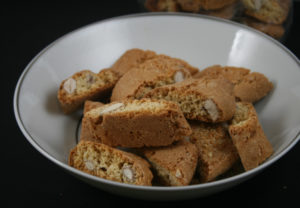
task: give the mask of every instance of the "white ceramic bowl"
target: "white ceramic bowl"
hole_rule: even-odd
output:
[[[255,175],[277,160],[293,147],[299,139],[300,125],[300,81],[300,67],[299,60],[281,44],[261,33],[236,23],[214,18],[196,15],[156,14],[152,13],[126,16],[106,20],[89,25],[72,32],[55,41],[39,53],[28,65],[21,76],[16,87],[14,99],[14,108],[16,119],[20,128],[27,139],[39,152],[59,166],[87,183],[107,191],[126,196],[149,199],[182,199],[203,196],[217,192],[233,186]],[[265,163],[250,171],[228,178],[209,183],[180,187],[146,187],[123,184],[95,177],[74,169],[67,164],[67,160],[70,149],[76,145],[76,131],[80,117],[80,113],[67,116],[60,110],[56,96],[58,88],[62,80],[76,72],[83,69],[90,69],[96,72],[103,68],[109,67],[124,51],[132,48],[149,49],[161,53],[186,60],[192,65],[202,68],[216,64],[246,67],[265,74],[274,84],[275,88],[269,95],[255,105],[264,130],[274,148],[275,152]]]

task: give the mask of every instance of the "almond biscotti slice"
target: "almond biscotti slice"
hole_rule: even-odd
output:
[[[191,126],[193,132],[190,138],[191,142],[195,144],[198,150],[198,170],[200,182],[208,182],[214,180],[214,179],[227,171],[238,161],[239,157],[236,149],[228,133],[227,127],[223,123],[217,124],[209,124],[205,123],[193,122]]]
[[[152,59],[148,60],[134,68],[130,70],[122,76],[116,84],[112,92],[111,101],[116,101],[125,99],[130,98],[140,99],[148,92],[157,87],[170,84],[181,81],[191,76],[188,68],[182,62],[164,55],[160,55]]]
[[[116,73],[120,77],[122,77],[126,72],[144,62],[149,59],[155,58],[156,54],[154,51],[138,49],[139,48],[134,48],[126,51],[112,66],[109,70],[110,70]]]
[[[192,77],[197,78],[201,78],[206,76],[211,77],[223,77],[227,79],[234,84],[234,94],[237,101],[242,101],[254,103],[261,99],[265,96],[273,89],[273,85],[266,76],[260,73],[256,72],[252,72],[248,69],[240,67],[227,66],[213,65],[215,66],[208,67],[199,72]]]
[[[93,109],[86,113],[86,118],[90,120],[92,126],[99,141],[110,146],[132,147],[157,146],[165,146],[169,145],[175,141],[182,139],[183,136],[187,136],[191,134],[191,129],[179,107],[174,103],[162,100],[140,99],[142,100],[126,100],[121,102],[115,102]]]
[[[182,111],[187,119],[198,120],[206,122],[213,122],[213,123],[226,121],[231,119],[235,111],[235,98],[233,94],[233,85],[227,80],[223,78],[205,78],[201,79],[188,79],[178,83],[157,88],[149,92],[145,97],[157,99],[162,99],[175,102],[179,105]]]
[[[59,88],[58,93],[58,99],[61,105],[62,109],[64,113],[70,113],[76,110],[83,105],[85,100],[92,100],[99,99],[105,96],[111,91],[118,79],[118,77],[115,72],[108,70],[101,70],[98,74],[93,72],[89,70],[83,70],[76,73],[67,79],[62,82]]]
[[[258,119],[256,111],[254,107],[251,103],[241,102],[236,103],[236,111],[234,116],[229,127],[229,133],[238,152],[245,170],[249,170],[255,168],[267,159],[273,153],[273,149],[264,132]]]
[[[159,182],[164,185],[171,186],[182,186],[189,185],[193,177],[194,173],[196,169],[198,156],[197,149],[194,144],[184,140],[181,140],[171,145],[165,147],[149,148],[145,148],[141,150],[142,154],[150,163],[152,165],[153,171],[157,177]]]
[[[150,170],[150,166],[148,162],[140,157],[131,153],[126,152],[110,147],[106,145],[89,141],[82,141],[70,152],[69,159],[69,165],[77,169],[85,172],[92,175],[106,179],[128,184],[141,185],[151,186],[151,182],[153,177],[152,173]]]
[[[90,121],[85,116],[87,112],[93,109],[104,105],[103,103],[94,101],[87,100],[86,102],[85,100],[83,112],[83,117],[81,123],[80,141],[84,140],[89,141],[93,141],[97,142],[98,140],[96,135],[95,134],[94,130],[91,125]]]

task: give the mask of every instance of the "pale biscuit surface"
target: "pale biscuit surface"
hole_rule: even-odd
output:
[[[81,141],[71,152],[69,158],[69,165],[75,168],[95,176],[114,181],[131,184],[140,185],[144,185],[151,186],[151,182],[153,177],[150,167],[149,163],[145,160],[133,154],[116,149],[103,144],[93,142],[89,141]]]

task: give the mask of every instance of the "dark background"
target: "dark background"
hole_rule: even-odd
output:
[[[0,7],[1,30],[1,76],[2,106],[1,129],[2,141],[0,149],[1,156],[0,185],[1,190],[0,205],[12,206],[21,203],[22,207],[29,205],[50,206],[56,205],[81,206],[102,206],[106,204],[115,205],[121,202],[125,206],[134,204],[139,206],[160,204],[167,205],[201,206],[226,205],[244,207],[254,207],[258,205],[269,206],[275,205],[289,207],[288,205],[298,206],[299,201],[300,173],[300,147],[299,143],[280,160],[255,177],[235,187],[225,191],[208,197],[176,202],[162,202],[144,201],[121,197],[99,190],[80,181],[68,174],[44,157],[29,144],[17,126],[13,111],[13,94],[18,79],[25,67],[35,55],[53,41],[65,34],[82,26],[107,18],[140,12],[140,5],[135,1],[98,1],[98,3],[78,3],[76,1],[71,4],[53,4],[39,3],[13,4]],[[300,33],[298,29],[300,25],[300,2],[294,2],[293,23],[286,40],[283,44],[299,58],[300,54]]]

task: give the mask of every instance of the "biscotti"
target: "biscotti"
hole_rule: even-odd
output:
[[[215,10],[202,10],[198,12],[201,14],[217,17],[230,20],[235,19],[233,18],[237,15],[236,14],[242,11],[242,7],[240,5],[238,1],[237,3],[233,3],[229,5],[227,5],[222,8]]]
[[[103,144],[93,142],[89,141],[82,141],[70,152],[69,161],[69,165],[75,168],[85,172],[92,175],[106,179],[128,184],[141,185],[151,186],[151,183],[153,176],[148,162],[140,157],[133,154],[116,149]]]
[[[273,88],[273,84],[269,81],[267,77],[261,73],[256,72],[252,72],[248,69],[240,67],[226,66],[215,65],[206,68],[194,75],[194,78],[211,77],[223,77],[229,80],[234,86],[234,94],[237,101],[242,101],[254,103],[261,99],[269,93]]]
[[[244,0],[242,1],[246,8],[245,14],[263,22],[267,23],[276,24],[281,24],[286,20],[289,10],[290,4],[290,0]]]
[[[120,77],[122,77],[126,72],[142,63],[147,60],[155,57],[156,55],[157,54],[153,51],[149,50],[143,50],[136,48],[132,48],[134,49],[127,50],[112,66],[108,69],[114,72]]]
[[[84,140],[89,141],[93,141],[97,142],[98,140],[96,135],[95,134],[94,130],[91,125],[90,121],[85,116],[87,112],[93,109],[104,105],[104,104],[100,102],[92,101],[87,100],[86,102],[85,100],[83,112],[83,117],[81,123],[80,141]]]
[[[236,2],[238,0],[146,0],[145,5],[145,6],[149,11],[156,12],[160,11],[173,12],[182,11],[187,12],[191,12],[196,13],[202,10],[214,10],[221,9]]]
[[[239,157],[236,149],[228,133],[228,130],[224,124],[211,124],[196,122],[192,122],[191,127],[193,132],[190,138],[191,142],[195,144],[198,150],[198,170],[200,182],[208,182],[213,180],[217,177],[224,173],[228,170],[238,161]]]
[[[213,10],[220,9],[226,6],[233,4],[237,0],[177,0],[178,4],[179,4],[183,11],[194,12],[198,12],[202,9],[207,10]]]
[[[261,22],[255,19],[247,17],[246,17],[242,19],[242,23],[251,27],[262,32],[267,34],[272,37],[279,40],[280,39],[284,36],[285,32],[285,29],[283,25],[273,24],[272,24]]]
[[[251,103],[242,102],[238,102],[236,106],[236,112],[229,126],[229,133],[238,152],[242,163],[246,171],[252,169],[256,167],[266,160],[273,152],[272,146],[266,137],[264,133],[260,123],[258,119],[256,111],[254,107]]]
[[[191,129],[179,107],[174,103],[162,100],[140,99],[142,100],[127,100],[120,102],[115,102],[93,109],[86,113],[86,118],[90,120],[92,126],[98,138],[99,142],[112,146],[130,147],[159,146],[166,146],[191,134]]]
[[[112,92],[111,101],[116,101],[131,98],[141,99],[146,93],[157,87],[170,84],[181,81],[191,76],[189,70],[182,63],[167,56],[160,55],[152,59],[148,60],[141,64],[125,73],[116,84]]]
[[[263,75],[245,68],[216,65],[200,71],[183,60],[156,53],[152,51],[133,48],[125,52],[110,68],[103,70],[97,74],[88,70],[83,70],[64,80],[59,89],[58,96],[65,112],[71,112],[84,103],[83,113],[81,124],[77,126],[77,131],[81,129],[79,143],[69,154],[69,165],[77,169],[101,178],[136,185],[183,186],[209,182],[232,176],[256,167],[265,161],[272,154],[273,150],[260,125],[254,107],[250,102],[255,102],[271,91],[273,84]],[[103,99],[105,93],[112,95],[110,101]],[[241,169],[234,168],[236,164],[240,164]],[[102,81],[106,75],[108,82]],[[163,1],[167,3],[172,1]]]
[[[157,177],[159,182],[164,185],[169,186],[182,186],[189,185],[193,177],[197,164],[197,160],[198,156],[197,149],[195,145],[185,140],[180,140],[172,145],[165,147],[149,148],[145,148],[141,151],[144,157],[149,161],[152,166],[153,171],[155,176]]]
[[[156,12],[162,11],[171,12],[175,12],[179,11],[179,6],[176,0],[146,0],[145,3],[145,9],[146,7],[149,11]]]
[[[233,94],[233,85],[227,80],[223,78],[205,78],[201,79],[188,79],[178,83],[157,88],[149,92],[145,97],[157,99],[162,99],[174,102],[178,104],[187,119],[198,120],[206,122],[221,122],[226,121],[231,119],[235,111],[235,98]]]
[[[59,88],[58,93],[58,99],[61,105],[62,109],[64,113],[70,113],[76,110],[81,107],[86,100],[92,100],[99,99],[103,98],[109,94],[117,81],[118,77],[115,72],[108,70],[103,70],[98,73],[95,73],[89,70],[83,70],[76,73],[67,79],[62,82]]]

